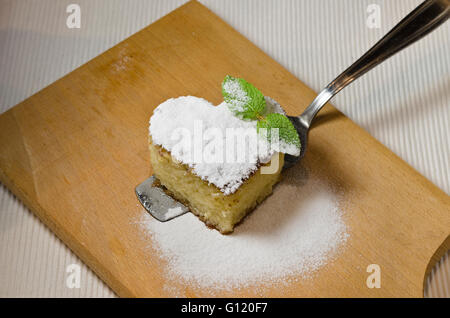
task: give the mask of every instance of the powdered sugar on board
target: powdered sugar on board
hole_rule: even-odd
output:
[[[194,214],[188,213],[169,222],[162,223],[155,220],[144,210],[140,224],[141,228],[150,235],[153,247],[157,249],[160,256],[166,263],[165,274],[169,286],[171,281],[184,281],[199,288],[210,288],[215,290],[234,289],[249,286],[283,283],[289,278],[308,278],[337,254],[348,238],[348,231],[340,205],[340,195],[325,181],[303,176],[301,167],[296,166],[288,170],[283,180],[275,189],[273,195],[268,198],[239,225],[231,235],[222,235],[217,231],[208,229]]]
[[[268,142],[257,135],[256,121],[245,121],[234,116],[224,102],[216,107],[204,99],[192,96],[183,96],[165,101],[156,108],[150,120],[149,132],[154,143],[168,150],[175,159],[189,166],[194,174],[214,185],[227,195],[236,191],[246,178],[258,169],[260,163],[268,162],[275,152]],[[266,111],[284,113],[280,105],[270,98],[266,97]]]

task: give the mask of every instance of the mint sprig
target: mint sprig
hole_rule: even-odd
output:
[[[270,113],[265,116],[263,115],[266,108],[266,102],[263,94],[254,86],[242,78],[237,78],[227,75],[222,83],[222,93],[229,108],[237,117],[247,120],[258,120],[257,125],[258,134],[271,142],[272,138],[271,133],[273,129],[278,129],[278,133],[280,141],[280,148],[276,150],[294,155],[298,155],[301,147],[299,136],[295,128],[289,119],[285,115],[278,113]]]
[[[297,132],[295,128],[291,122],[287,117],[282,114],[278,113],[270,113],[265,118],[258,121],[257,124],[258,133],[260,133],[262,128],[266,129],[264,135],[270,142],[272,137],[271,135],[272,129],[278,129],[278,134],[280,139],[286,143],[291,144],[300,149],[300,140]]]
[[[238,117],[249,120],[256,119],[258,115],[264,111],[266,106],[264,95],[255,87],[242,78],[235,78],[227,75],[222,83],[222,93],[225,101],[228,105],[229,109]]]

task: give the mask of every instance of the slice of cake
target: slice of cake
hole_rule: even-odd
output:
[[[181,163],[172,157],[171,153],[160,146],[153,144],[151,139],[149,143],[150,148],[151,160],[155,176],[159,179],[161,184],[166,187],[170,195],[190,208],[190,211],[196,215],[209,226],[213,227],[224,234],[232,232],[235,225],[237,224],[272,192],[273,185],[279,181],[283,159],[280,160],[280,167],[275,174],[261,174],[261,169],[258,169],[244,180],[239,188],[234,192],[230,194],[224,194],[224,188],[220,188],[196,175],[188,165]],[[276,154],[282,158],[284,154]]]
[[[270,142],[257,133],[257,120],[245,120],[235,114],[227,101],[215,106],[203,99],[191,96],[168,99],[156,108],[150,120],[149,137],[150,156],[154,174],[170,195],[190,208],[190,210],[209,226],[214,227],[222,233],[230,233],[239,222],[271,193],[273,187],[280,179],[284,156],[280,149],[272,147]],[[284,113],[280,106],[270,98],[264,98],[264,113]]]

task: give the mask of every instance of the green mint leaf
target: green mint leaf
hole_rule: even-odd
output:
[[[242,78],[237,78],[227,75],[222,83],[222,93],[225,101],[232,112],[237,116],[243,119],[251,120],[252,119],[256,119],[260,113],[264,112],[266,105],[264,95],[255,87]]]
[[[258,133],[264,137],[270,142],[272,137],[271,134],[271,128],[278,128],[278,133],[280,141],[280,148],[276,151],[287,153],[293,155],[299,155],[301,146],[299,137],[297,132],[295,128],[291,122],[287,117],[282,114],[276,113],[272,113],[267,115],[265,119],[262,119],[257,122]],[[265,128],[265,130],[261,130],[261,128]]]

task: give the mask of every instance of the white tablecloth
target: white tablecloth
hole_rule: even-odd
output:
[[[172,0],[39,0],[0,0],[0,112],[3,112],[177,7],[186,1]],[[444,191],[450,194],[450,23],[448,22],[432,34],[384,63],[344,90],[333,100],[333,104]],[[421,1],[417,0],[384,1],[380,0],[251,0],[204,0],[203,3],[316,91],[319,90],[364,52]],[[2,185],[0,191],[0,296],[77,297],[91,296],[110,297],[115,294],[103,283],[60,241]],[[450,297],[450,262],[448,253],[432,273],[426,295]],[[73,289],[66,288],[66,266],[78,263],[81,267],[81,287]],[[66,7],[71,3],[78,3],[81,9],[81,29],[68,29]],[[380,7],[380,28],[369,28],[366,23],[370,3]]]

